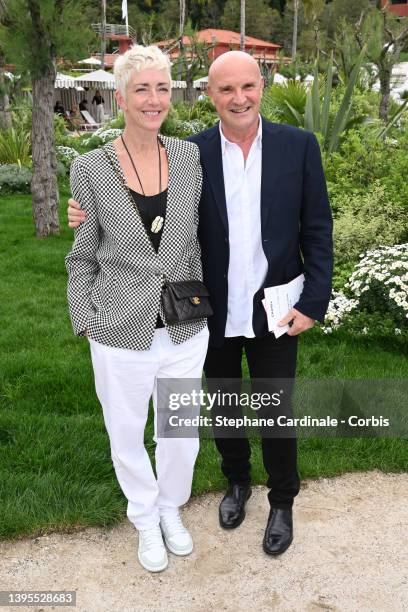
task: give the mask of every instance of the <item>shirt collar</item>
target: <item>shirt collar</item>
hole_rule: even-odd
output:
[[[223,135],[221,120],[219,123],[219,128],[221,140],[221,144],[222,154],[224,155],[228,145],[236,144],[237,143],[232,143]],[[262,149],[262,119],[259,114],[259,121],[258,130],[253,143],[257,144],[258,148]]]

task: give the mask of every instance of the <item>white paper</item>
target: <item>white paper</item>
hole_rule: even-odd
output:
[[[277,339],[289,330],[289,325],[279,327],[278,324],[280,320],[284,318],[297,302],[303,289],[304,281],[304,275],[302,274],[286,284],[267,288],[264,289],[265,298],[262,302],[267,315],[268,329],[274,333]]]

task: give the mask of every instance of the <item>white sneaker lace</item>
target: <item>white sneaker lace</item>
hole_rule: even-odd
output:
[[[161,532],[159,526],[157,526],[147,530],[142,530],[140,533],[142,537],[143,544],[146,549],[150,549],[164,546],[163,545],[163,541]]]
[[[175,514],[163,515],[161,516],[161,520],[167,530],[173,534],[182,533],[186,533],[186,529],[183,524],[180,515],[177,513],[173,513]]]

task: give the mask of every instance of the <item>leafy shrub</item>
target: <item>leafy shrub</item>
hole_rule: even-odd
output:
[[[286,64],[282,61],[279,67],[279,73],[286,78],[295,80],[296,76],[300,76],[300,80],[303,81],[305,77],[313,72],[313,63],[308,63],[300,62],[297,57],[296,60]],[[283,60],[283,54],[282,57]]]
[[[304,84],[299,81],[290,80],[283,84],[275,84],[265,89],[262,100],[261,109],[261,114],[267,119],[300,127],[300,122],[296,117],[296,113],[303,117],[305,111],[307,90]]]
[[[206,97],[202,100],[198,100],[192,105],[182,102],[176,103],[173,107],[177,114],[177,118],[181,121],[185,121],[200,120],[206,127],[210,127],[214,125],[218,119],[218,117],[214,105],[209,97]]]
[[[57,145],[66,146],[70,139],[72,139],[67,129],[65,121],[63,117],[54,113],[54,130],[55,142]]]
[[[21,166],[29,166],[31,161],[30,156],[31,145],[30,142],[30,132],[24,129],[24,127],[13,127],[8,130],[0,131],[0,164],[17,164]]]
[[[67,171],[67,167],[62,161],[57,159],[57,176],[60,178],[64,178],[66,177],[68,173]]]
[[[353,198],[358,194],[363,195],[372,188],[373,182],[379,182],[385,189],[388,199],[401,207],[400,215],[404,215],[408,209],[408,181],[406,181],[406,169],[408,165],[408,125],[403,123],[400,127],[393,130],[389,138],[381,140],[375,139],[365,125],[356,129],[350,130],[342,141],[339,151],[324,159],[328,190],[335,215],[339,204],[349,198]]]
[[[341,264],[357,260],[360,253],[368,249],[381,245],[391,245],[399,242],[408,228],[408,220],[402,216],[399,204],[390,200],[384,186],[378,181],[374,181],[365,194],[338,194],[335,203],[336,215],[334,221],[334,243],[336,262]]]
[[[177,125],[179,121],[179,117],[177,111],[174,106],[171,106],[169,110],[168,114],[166,118],[161,126],[160,132],[164,135],[168,136],[172,136],[176,134],[177,130]]]
[[[18,97],[16,101],[11,105],[12,111],[12,125],[15,127],[19,127],[28,133],[30,133],[32,124],[32,101],[28,98]]]
[[[185,138],[190,135],[197,133],[214,125],[218,119],[217,115],[210,99],[206,97],[204,100],[198,101],[193,106],[183,103],[178,103],[171,107],[167,117],[161,127],[161,133],[165,135],[180,138]]]
[[[109,121],[104,127],[107,129],[119,129],[123,130],[125,126],[125,119],[123,111],[119,111],[117,116]]]
[[[4,165],[0,165],[0,195],[7,195],[15,193],[30,193],[30,184],[32,176],[31,170],[25,167],[22,167],[17,164],[8,164]]]
[[[336,257],[335,260],[335,264],[333,272],[333,289],[337,291],[341,291],[344,287],[348,280],[354,268],[355,261],[351,262],[340,263]]]

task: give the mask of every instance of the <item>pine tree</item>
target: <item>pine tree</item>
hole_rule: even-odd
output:
[[[0,43],[4,50],[7,60],[15,65],[17,70],[28,71],[31,77],[33,100],[32,131],[31,135],[32,145],[33,177],[31,185],[33,214],[37,238],[59,233],[58,207],[59,199],[57,176],[57,163],[55,149],[53,112],[54,85],[56,76],[56,59],[60,58],[76,60],[87,54],[87,41],[94,43],[94,34],[83,22],[81,5],[75,1],[65,0],[7,0],[3,5],[7,19],[7,26],[0,26]]]

